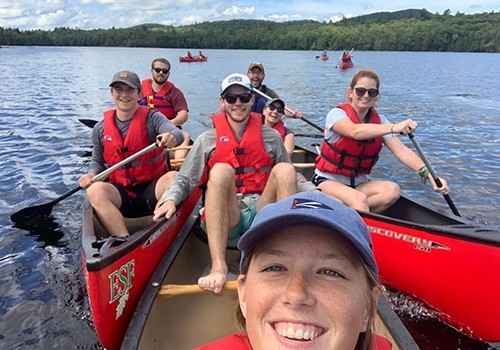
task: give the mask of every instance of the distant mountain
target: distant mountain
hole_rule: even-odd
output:
[[[49,46],[103,46],[154,47],[200,49],[290,50],[341,50],[353,47],[358,51],[424,51],[479,52],[500,52],[500,12],[486,12],[474,14],[456,13],[452,15],[450,10],[433,14],[424,8],[389,12],[379,12],[351,18],[345,18],[337,22],[320,22],[308,20],[281,22],[251,19],[237,19],[224,21],[204,22],[179,27],[149,23],[127,28],[117,28],[85,30],[60,27],[50,31],[24,31],[0,27],[0,45]]]

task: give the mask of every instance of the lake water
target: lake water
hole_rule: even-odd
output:
[[[334,69],[341,52],[330,52],[330,61],[315,59],[320,52],[220,50],[204,50],[209,60],[203,63],[179,63],[178,59],[186,50],[166,49],[50,47],[5,47],[0,49],[0,291],[0,349],[38,348],[43,349],[99,349],[99,343],[95,334],[81,271],[78,233],[81,216],[82,191],[57,204],[52,211],[54,218],[28,230],[13,227],[8,215],[25,207],[49,202],[78,185],[78,178],[86,171],[91,150],[90,129],[79,122],[78,118],[100,120],[103,111],[113,107],[108,85],[115,72],[126,69],[135,71],[142,78],[148,77],[151,60],[160,56],[169,59],[172,65],[170,80],[185,93],[190,109],[189,120],[185,128],[194,138],[212,125],[209,116],[217,111],[221,79],[233,72],[245,73],[250,62],[258,61],[264,64],[266,71],[265,83],[277,91],[286,102],[316,124],[322,125],[327,112],[335,105],[344,101],[345,91],[356,68],[345,71]],[[415,135],[438,174],[448,180],[453,201],[462,215],[474,221],[500,227],[499,173],[500,169],[500,54],[464,53],[354,52],[355,66],[376,70],[381,78],[381,98],[378,110],[396,123],[410,117],[420,123]],[[412,299],[404,299],[415,310],[405,316],[418,332],[422,348],[437,349],[488,349],[489,345],[472,340],[435,321],[422,317],[426,310]],[[390,177],[399,183],[405,192],[446,212],[450,209],[441,195],[434,193],[429,185],[421,185],[414,174],[398,162],[392,155],[382,156],[373,175],[377,177]],[[302,121],[286,119],[286,124],[298,134],[312,136],[296,138],[298,144],[318,143],[318,131]],[[413,147],[407,138],[404,142]]]

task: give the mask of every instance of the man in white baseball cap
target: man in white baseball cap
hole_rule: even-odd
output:
[[[296,173],[280,136],[275,130],[262,126],[261,115],[250,111],[254,98],[252,94],[252,84],[247,76],[234,73],[225,78],[221,85],[220,106],[221,112],[212,116],[212,121],[215,127],[199,136],[193,146],[174,181],[163,195],[160,206],[155,212],[154,219],[164,216],[168,219],[175,213],[177,205],[186,198],[200,182],[206,182],[205,206],[202,217],[202,227],[207,234],[212,263],[209,275],[201,277],[197,283],[202,288],[219,294],[227,278],[228,269],[224,254],[228,245],[235,247],[239,238],[249,227],[256,213],[267,204],[284,198],[297,192],[298,188],[303,191],[316,189],[312,184],[297,180]],[[206,168],[208,168],[208,179],[202,180]]]

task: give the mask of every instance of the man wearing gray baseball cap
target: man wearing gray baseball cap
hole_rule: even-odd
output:
[[[169,171],[164,152],[164,147],[174,147],[182,143],[184,139],[182,132],[159,112],[145,106],[139,106],[138,103],[141,98],[141,82],[136,73],[126,70],[115,73],[110,84],[112,97],[116,108],[104,112],[104,118],[94,126],[92,135],[93,145],[92,157],[88,172],[79,179],[79,183],[82,188],[87,188],[87,195],[98,220],[110,236],[122,237],[126,239],[129,235],[124,220],[124,216],[132,216],[146,212],[153,212],[158,200],[156,193],[161,194],[168,186],[176,174],[176,171]],[[123,167],[116,170],[109,175],[109,182],[92,182],[92,178],[97,174],[156,142],[160,146]]]

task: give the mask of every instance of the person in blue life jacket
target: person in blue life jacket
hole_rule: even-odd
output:
[[[252,62],[249,66],[247,72],[247,76],[251,81],[253,88],[258,90],[270,97],[272,99],[279,98],[278,94],[272,89],[263,84],[263,81],[265,77],[265,72],[264,67],[261,63],[257,62]],[[255,98],[254,102],[252,106],[252,112],[263,114],[263,110],[266,103],[267,103],[268,99],[264,97],[259,94],[254,92],[253,94]],[[293,111],[293,113],[285,109],[285,116],[292,118],[302,118],[302,113],[298,110],[293,110],[290,106],[286,105],[285,107]]]

